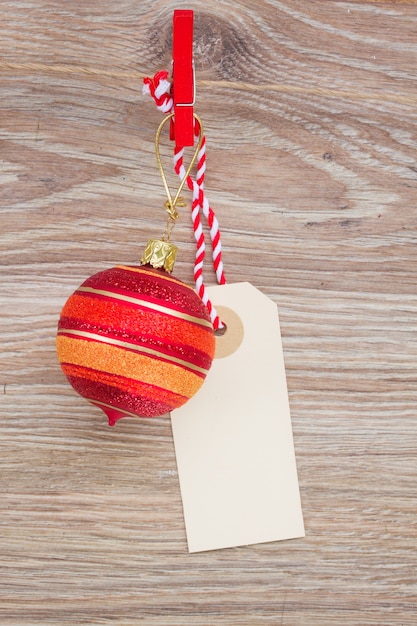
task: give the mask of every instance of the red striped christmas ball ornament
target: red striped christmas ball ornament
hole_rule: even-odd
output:
[[[63,308],[58,324],[57,353],[63,371],[73,388],[90,402],[104,411],[111,426],[122,417],[157,417],[181,406],[199,390],[211,366],[215,347],[213,328],[207,309],[195,291],[163,269],[146,264],[141,266],[117,266],[91,276],[70,296]]]

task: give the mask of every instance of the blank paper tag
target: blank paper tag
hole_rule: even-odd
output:
[[[295,459],[279,323],[276,305],[247,282],[209,288],[209,296],[228,326],[225,335],[217,339],[216,357],[202,389],[181,408],[174,411],[171,416],[189,551],[195,552],[300,537],[304,536],[304,530]]]

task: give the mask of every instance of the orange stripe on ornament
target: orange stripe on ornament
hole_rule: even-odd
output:
[[[161,351],[146,347],[140,344],[125,341],[121,339],[77,329],[62,328],[57,332],[61,335],[72,336],[80,339],[84,339],[119,347],[139,353],[177,364],[187,369],[206,375],[208,370],[192,362]]]
[[[71,338],[64,335],[57,335],[57,350],[60,362],[73,364],[87,367],[112,374],[116,374],[158,386],[162,385],[171,391],[190,398],[202,385],[204,378],[178,365],[159,360],[149,356],[145,356],[125,349],[88,340]]]

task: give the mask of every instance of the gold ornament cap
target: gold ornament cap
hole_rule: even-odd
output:
[[[156,269],[160,268],[164,268],[167,272],[171,273],[175,263],[178,247],[169,242],[156,239],[149,240],[142,257],[141,262],[142,265],[149,264]]]

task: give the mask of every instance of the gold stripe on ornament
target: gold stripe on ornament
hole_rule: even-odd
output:
[[[124,409],[122,409],[116,406],[105,403],[104,402],[89,398],[84,398],[92,404],[97,406],[99,408],[104,407],[112,409],[122,414],[127,417],[131,417],[136,418],[139,416]]]
[[[196,365],[188,361],[166,354],[162,352],[128,342],[96,334],[91,332],[72,329],[61,328],[58,332],[58,334],[62,334],[69,335],[81,338],[91,339],[95,341],[119,347],[125,348],[144,354],[157,357],[188,368],[192,370],[207,375],[208,369]]]
[[[184,313],[178,311],[161,305],[136,298],[104,290],[80,286],[75,293],[82,292],[95,294],[104,296],[138,305],[148,309],[153,310],[187,321],[212,329],[212,325],[211,321]]]

